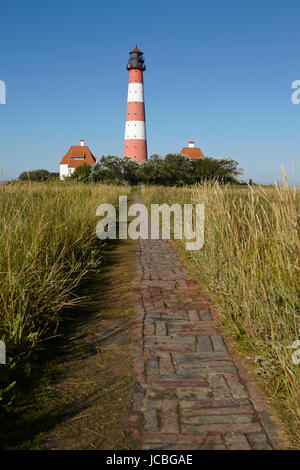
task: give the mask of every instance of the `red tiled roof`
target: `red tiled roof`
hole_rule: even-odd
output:
[[[76,168],[85,164],[93,165],[96,161],[96,157],[91,153],[88,146],[71,146],[67,153],[65,154],[60,163],[61,164],[67,164],[71,168]]]
[[[205,159],[205,157],[200,148],[194,147],[185,147],[181,150],[180,154],[188,157],[192,159],[197,159],[202,158],[200,159]]]

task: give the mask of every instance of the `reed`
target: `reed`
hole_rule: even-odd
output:
[[[79,301],[74,289],[86,272],[101,265],[101,243],[96,237],[96,208],[102,203],[118,204],[118,195],[126,193],[125,188],[98,184],[90,185],[75,183],[20,183],[13,185],[2,185],[0,193],[0,339],[6,343],[8,362],[7,366],[1,366],[0,401],[1,405],[1,391],[9,385],[7,377],[14,378],[14,373],[6,373],[20,365],[25,367],[29,357],[38,342],[47,335],[54,334],[59,321],[59,314],[62,309]]]

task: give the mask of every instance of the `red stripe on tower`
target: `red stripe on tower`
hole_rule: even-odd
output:
[[[147,160],[147,144],[146,139],[145,116],[143,84],[143,71],[147,68],[144,64],[143,54],[137,47],[131,52],[127,68],[129,72],[129,78],[127,106],[125,134],[124,151],[124,158],[128,157],[140,163],[142,163]]]

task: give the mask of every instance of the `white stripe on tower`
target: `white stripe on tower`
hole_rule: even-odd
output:
[[[129,71],[129,79],[127,103],[126,125],[125,129],[124,158],[127,157],[141,163],[147,160],[147,148],[145,122],[144,94],[143,91],[143,72],[145,68],[143,57],[142,58],[143,53],[137,47],[132,51],[130,53],[130,58],[127,67]]]
[[[130,139],[141,139],[146,140],[146,136],[145,123],[144,121],[128,121],[126,122],[125,135],[125,140]]]
[[[144,102],[143,83],[129,83],[128,88],[128,95],[127,102]]]

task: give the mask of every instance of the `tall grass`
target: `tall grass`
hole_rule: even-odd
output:
[[[299,367],[293,364],[291,344],[300,337],[300,305],[299,301],[300,283],[300,250],[299,227],[299,213],[300,191],[285,185],[271,188],[253,187],[241,189],[215,184],[204,184],[188,189],[158,187],[146,188],[141,195],[146,203],[201,203],[205,205],[205,235],[203,248],[199,251],[189,252],[183,249],[184,255],[201,282],[205,284],[213,295],[222,314],[222,319],[227,328],[246,354],[249,360],[255,361],[255,369],[266,387],[269,398],[289,424],[294,435],[299,437],[300,423],[300,390]]]
[[[117,204],[119,195],[126,192],[125,188],[105,185],[63,184],[23,183],[15,185],[2,185],[0,191],[0,339],[6,342],[8,361],[7,366],[1,366],[0,401],[1,406],[1,390],[10,385],[6,380],[8,375],[12,379],[14,373],[4,375],[20,364],[25,367],[29,356],[40,339],[55,332],[61,309],[78,301],[73,292],[85,272],[101,263],[101,246],[95,231],[97,221],[96,212],[97,206],[103,202]]]

